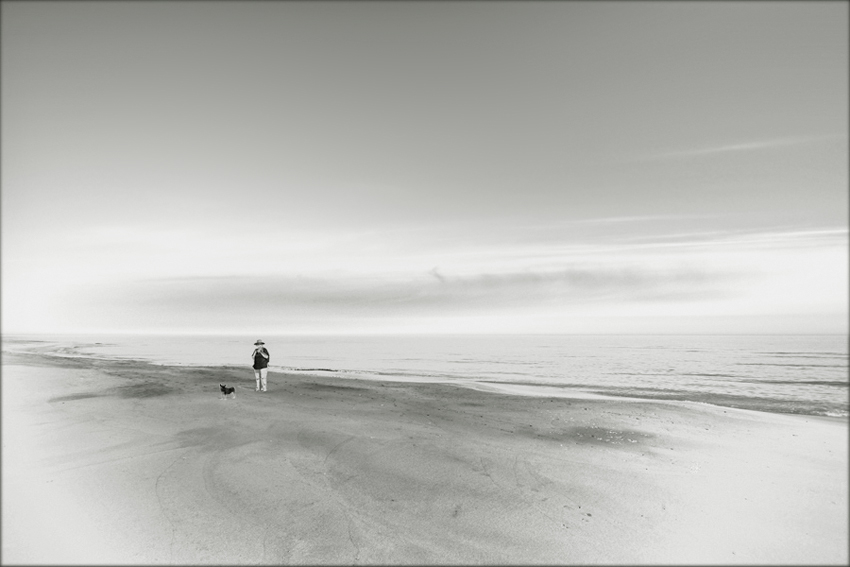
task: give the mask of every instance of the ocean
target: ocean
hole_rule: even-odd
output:
[[[495,335],[420,336],[398,335],[386,336],[262,336],[271,354],[271,383],[275,372],[320,374],[354,380],[441,382],[498,386],[518,385],[542,391],[667,400],[682,400],[761,411],[847,418],[848,414],[848,337],[844,335]],[[63,356],[146,361],[157,364],[197,366],[245,366],[245,382],[253,386],[250,355],[257,337],[210,335],[112,335],[46,336],[12,335],[3,337],[3,350],[26,350]]]

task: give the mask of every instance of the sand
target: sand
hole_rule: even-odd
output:
[[[846,564],[848,560],[847,422],[843,420],[771,414],[689,403],[522,395],[517,391],[465,388],[444,384],[386,383],[270,372],[268,393],[256,393],[250,368],[174,368],[135,362],[110,362],[4,353],[2,384],[2,563],[7,564],[598,564]],[[236,399],[221,399],[219,382],[237,386]]]

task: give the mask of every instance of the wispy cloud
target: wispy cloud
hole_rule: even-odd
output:
[[[261,321],[267,328],[362,329],[376,322],[392,320],[392,329],[437,327],[450,329],[460,319],[512,317],[535,329],[537,319],[555,327],[574,321],[576,316],[596,317],[732,315],[745,313],[810,312],[846,313],[848,228],[757,231],[732,230],[678,231],[639,236],[629,230],[610,240],[580,241],[556,230],[513,240],[464,239],[455,234],[434,243],[427,233],[407,240],[402,232],[390,243],[364,236],[350,240],[332,238],[318,246],[312,240],[305,250],[289,239],[280,247],[269,244],[249,253],[238,247],[215,256],[210,250],[198,254],[198,266],[213,265],[215,269],[191,269],[131,270],[129,264],[151,262],[175,264],[192,250],[181,244],[173,255],[158,240],[152,252],[130,254],[131,244],[123,243],[126,267],[112,261],[86,269],[91,277],[74,280],[56,271],[82,261],[79,254],[66,254],[73,262],[53,268],[38,281],[58,281],[57,288],[38,291],[39,304],[8,302],[24,317],[43,304],[40,317],[66,325],[87,324],[98,328],[199,329],[252,328]],[[3,288],[13,298],[30,292],[19,285]],[[258,263],[267,269],[253,270]]]
[[[793,136],[758,140],[701,147],[654,153],[640,157],[635,161],[650,161],[709,156],[723,154],[730,154],[768,150],[813,144],[818,142],[833,141],[847,138],[847,134],[834,134],[830,135],[810,136]]]
[[[246,312],[274,311],[282,314],[300,312],[377,315],[431,311],[493,309],[538,304],[571,304],[608,301],[680,300],[686,298],[705,298],[724,293],[721,284],[735,278],[733,274],[718,274],[689,269],[662,271],[652,269],[583,267],[546,272],[487,273],[470,276],[448,276],[427,272],[402,279],[353,277],[335,279],[312,277],[267,277],[187,278],[139,282],[120,294],[130,294],[139,305],[148,308],[196,313],[225,307]]]
[[[562,244],[549,246],[460,250],[435,258],[443,261],[426,265],[429,255],[396,268],[388,258],[385,264],[307,272],[230,276],[152,278],[86,287],[86,297],[77,296],[74,308],[88,314],[99,313],[104,323],[118,316],[144,325],[190,325],[220,327],[249,324],[335,326],[341,321],[356,326],[393,318],[401,327],[424,320],[441,322],[460,317],[496,316],[507,313],[568,319],[576,314],[646,313],[679,315],[819,309],[846,310],[841,302],[846,284],[846,263],[847,229],[839,229],[747,234],[690,235],[653,242],[623,243],[615,246]]]

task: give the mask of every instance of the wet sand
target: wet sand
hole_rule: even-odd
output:
[[[172,368],[136,362],[111,362],[4,353],[2,381],[3,427],[2,560],[4,564],[356,564],[638,564],[846,564],[848,560],[847,420],[780,415],[677,402],[525,396],[439,384],[385,383],[270,372],[268,393],[256,393],[250,368]],[[218,383],[237,386],[236,399],[221,399]]]

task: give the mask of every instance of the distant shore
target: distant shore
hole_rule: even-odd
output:
[[[312,375],[269,373],[269,393],[255,393],[251,368],[168,367],[139,362],[3,353],[3,564],[281,564],[460,564],[717,563],[847,564],[848,560],[847,420],[773,414],[688,403],[514,395],[439,384],[360,381]],[[218,383],[236,386],[236,398],[222,399]]]

